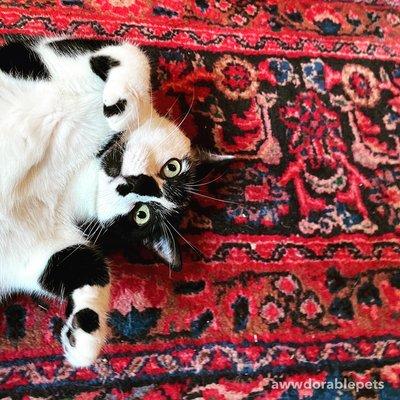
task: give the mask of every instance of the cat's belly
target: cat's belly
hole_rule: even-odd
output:
[[[73,175],[86,163],[91,160],[104,143],[110,133],[102,109],[102,96],[94,91],[81,96],[72,93],[60,92],[60,88],[45,82],[17,82],[0,74],[0,281],[0,292],[5,293],[18,290],[31,291],[41,290],[38,281],[52,254],[69,246],[81,243],[82,239],[71,222],[72,216],[67,213],[74,208],[63,209],[66,192]]]

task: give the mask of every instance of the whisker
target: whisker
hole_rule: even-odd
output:
[[[203,255],[201,251],[196,247],[189,242],[168,220],[165,220],[166,223],[182,238],[192,249],[199,257],[203,257]]]
[[[98,233],[96,237],[93,241],[93,244],[96,244],[97,241],[100,237],[104,229],[101,225],[100,223],[99,226]]]
[[[222,174],[211,180],[207,182],[196,184],[191,184],[193,183],[189,184],[194,187],[204,186],[214,182],[219,179],[226,175],[227,171],[226,169],[226,171],[222,173]],[[200,180],[199,182],[201,182]]]
[[[97,220],[95,219],[93,219],[89,224],[87,228],[85,229],[84,234],[88,239],[90,239],[92,235],[92,234],[97,228]]]
[[[180,127],[184,121],[185,121],[192,109],[194,102],[195,97],[194,92],[193,90],[193,93],[190,105],[182,120],[178,125],[177,127],[180,128]]]
[[[174,133],[178,131],[183,123],[186,119],[190,113],[192,109],[194,102],[194,90],[193,93],[190,105],[182,120],[181,120],[179,124],[177,124],[175,128],[171,133]]]
[[[192,182],[192,183],[196,184],[197,183],[202,182],[211,174],[215,171],[215,168],[212,169],[212,170],[208,172],[205,176],[199,179]]]
[[[166,118],[168,118],[170,112],[173,108],[177,102],[179,98],[179,96],[176,96],[174,101],[167,111],[166,112],[163,117]]]
[[[173,250],[175,255],[176,251],[176,245],[174,237],[171,232],[167,225],[163,225],[163,227],[164,233],[165,231],[164,227],[165,228],[166,228],[169,234],[169,236],[173,244]],[[169,268],[169,276],[171,279],[172,275],[172,270],[173,269]],[[166,221],[165,218],[164,221]]]
[[[214,197],[208,196],[198,192],[192,190],[188,190],[188,192],[194,195],[195,195],[209,199],[225,203],[229,204],[240,205],[240,203],[237,203],[232,201],[220,199]]]

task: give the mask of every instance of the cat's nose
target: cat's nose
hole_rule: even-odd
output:
[[[124,177],[127,184],[122,184],[117,187],[117,191],[122,195],[125,196],[129,193],[132,193],[144,196],[161,197],[162,193],[160,188],[154,178],[143,174],[136,176],[130,176]]]

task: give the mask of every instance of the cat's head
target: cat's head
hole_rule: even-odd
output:
[[[101,156],[101,168],[98,187],[97,213],[100,221],[110,223],[109,230],[120,236],[122,241],[135,243],[141,242],[154,250],[174,269],[179,269],[181,264],[179,249],[175,235],[174,226],[190,199],[198,168],[201,164],[224,161],[230,158],[229,156],[220,156],[192,147],[190,139],[182,132],[178,126],[167,119],[154,114],[134,130],[118,135]]]

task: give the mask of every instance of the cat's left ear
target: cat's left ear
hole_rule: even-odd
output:
[[[231,155],[223,155],[215,153],[213,153],[207,150],[205,150],[201,148],[195,148],[194,150],[195,156],[199,163],[200,164],[212,164],[223,163],[231,161],[235,160],[235,156]]]
[[[179,245],[173,236],[167,235],[162,234],[160,237],[145,241],[145,244],[147,247],[155,251],[164,262],[169,266],[171,270],[176,271],[180,271],[182,268],[181,251],[180,253]]]

